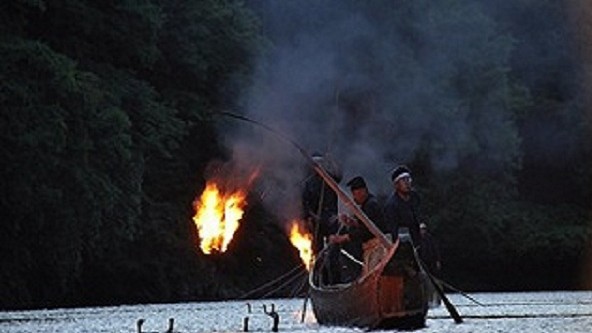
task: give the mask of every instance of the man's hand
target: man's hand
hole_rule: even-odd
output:
[[[357,220],[347,215],[343,214],[342,213],[339,217],[340,221],[347,226],[354,227],[360,226]]]
[[[332,244],[338,244],[346,242],[350,240],[349,235],[345,234],[343,235],[330,235],[329,238],[329,243]]]

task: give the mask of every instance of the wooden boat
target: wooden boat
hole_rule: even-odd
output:
[[[322,255],[315,262],[309,275],[310,295],[314,313],[320,325],[350,326],[371,329],[388,329],[392,328],[409,329],[424,327],[428,309],[429,291],[429,282],[419,262],[408,233],[401,234],[396,242],[388,249],[379,246],[369,256],[365,254],[364,267],[359,277],[354,282],[331,285],[325,285],[322,280],[322,272],[324,268]],[[371,256],[379,256],[374,264]]]

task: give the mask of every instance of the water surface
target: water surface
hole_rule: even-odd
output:
[[[175,331],[200,333],[211,332],[243,332],[243,318],[249,316],[249,327],[251,332],[271,332],[272,318],[263,313],[263,305],[274,306],[280,317],[279,332],[339,333],[344,332],[364,332],[360,329],[318,326],[314,318],[309,301],[304,322],[301,322],[304,299],[278,299],[276,300],[259,300],[194,303],[134,305],[103,307],[0,312],[0,333],[65,333],[136,332],[136,321],[141,318],[145,319],[143,330],[147,332],[163,332],[167,330],[169,318],[175,318]],[[430,310],[425,328],[415,331],[420,333],[443,332],[468,333],[513,332],[544,333],[542,332],[587,333],[592,332],[592,291],[578,292],[494,293],[476,293],[470,294],[480,305],[459,294],[447,295],[464,319],[464,323],[456,324],[449,316],[444,306]],[[247,303],[251,304],[252,313],[248,313]]]

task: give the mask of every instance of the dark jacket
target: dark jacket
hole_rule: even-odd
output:
[[[302,194],[302,200],[303,218],[312,222],[312,230],[314,237],[314,242],[313,249],[316,254],[323,248],[323,237],[336,233],[338,229],[338,223],[336,219],[338,211],[338,199],[336,194],[324,181],[319,175],[312,175],[306,180]],[[320,211],[318,205],[321,204]],[[322,204],[321,202],[322,195]]]
[[[348,227],[348,233],[350,237],[350,242],[345,245],[346,250],[356,258],[361,259],[362,257],[362,244],[375,236],[368,230],[368,229],[362,221],[358,221],[358,226],[354,227]],[[366,200],[360,207],[361,209],[375,225],[379,226],[382,222],[382,210],[376,198],[371,193]]]
[[[419,223],[418,219],[419,215],[419,206],[420,202],[419,195],[415,192],[411,192],[409,200],[403,200],[395,191],[387,200],[384,207],[383,214],[384,220],[382,224],[383,225],[378,227],[385,233],[391,233],[394,238],[398,237],[399,228],[404,227],[408,228],[414,244],[418,244],[419,238]]]
[[[370,193],[366,200],[360,207],[361,209],[376,226],[379,226],[383,224],[382,212],[381,208],[376,198]],[[358,221],[360,226],[356,228],[350,236],[363,243],[374,237],[368,229],[363,223],[364,222]]]

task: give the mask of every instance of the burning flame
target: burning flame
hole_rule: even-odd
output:
[[[206,186],[198,202],[195,203],[196,215],[192,218],[198,229],[201,241],[200,246],[205,255],[214,252],[225,252],[235,232],[238,228],[240,219],[242,218],[246,204],[246,192],[240,189],[228,194],[222,193],[215,182],[207,182]]]
[[[291,227],[290,234],[290,240],[293,246],[297,248],[299,252],[300,257],[304,264],[307,270],[310,270],[310,266],[312,261],[313,254],[312,253],[312,235],[301,229],[300,224],[298,220],[294,220]]]

